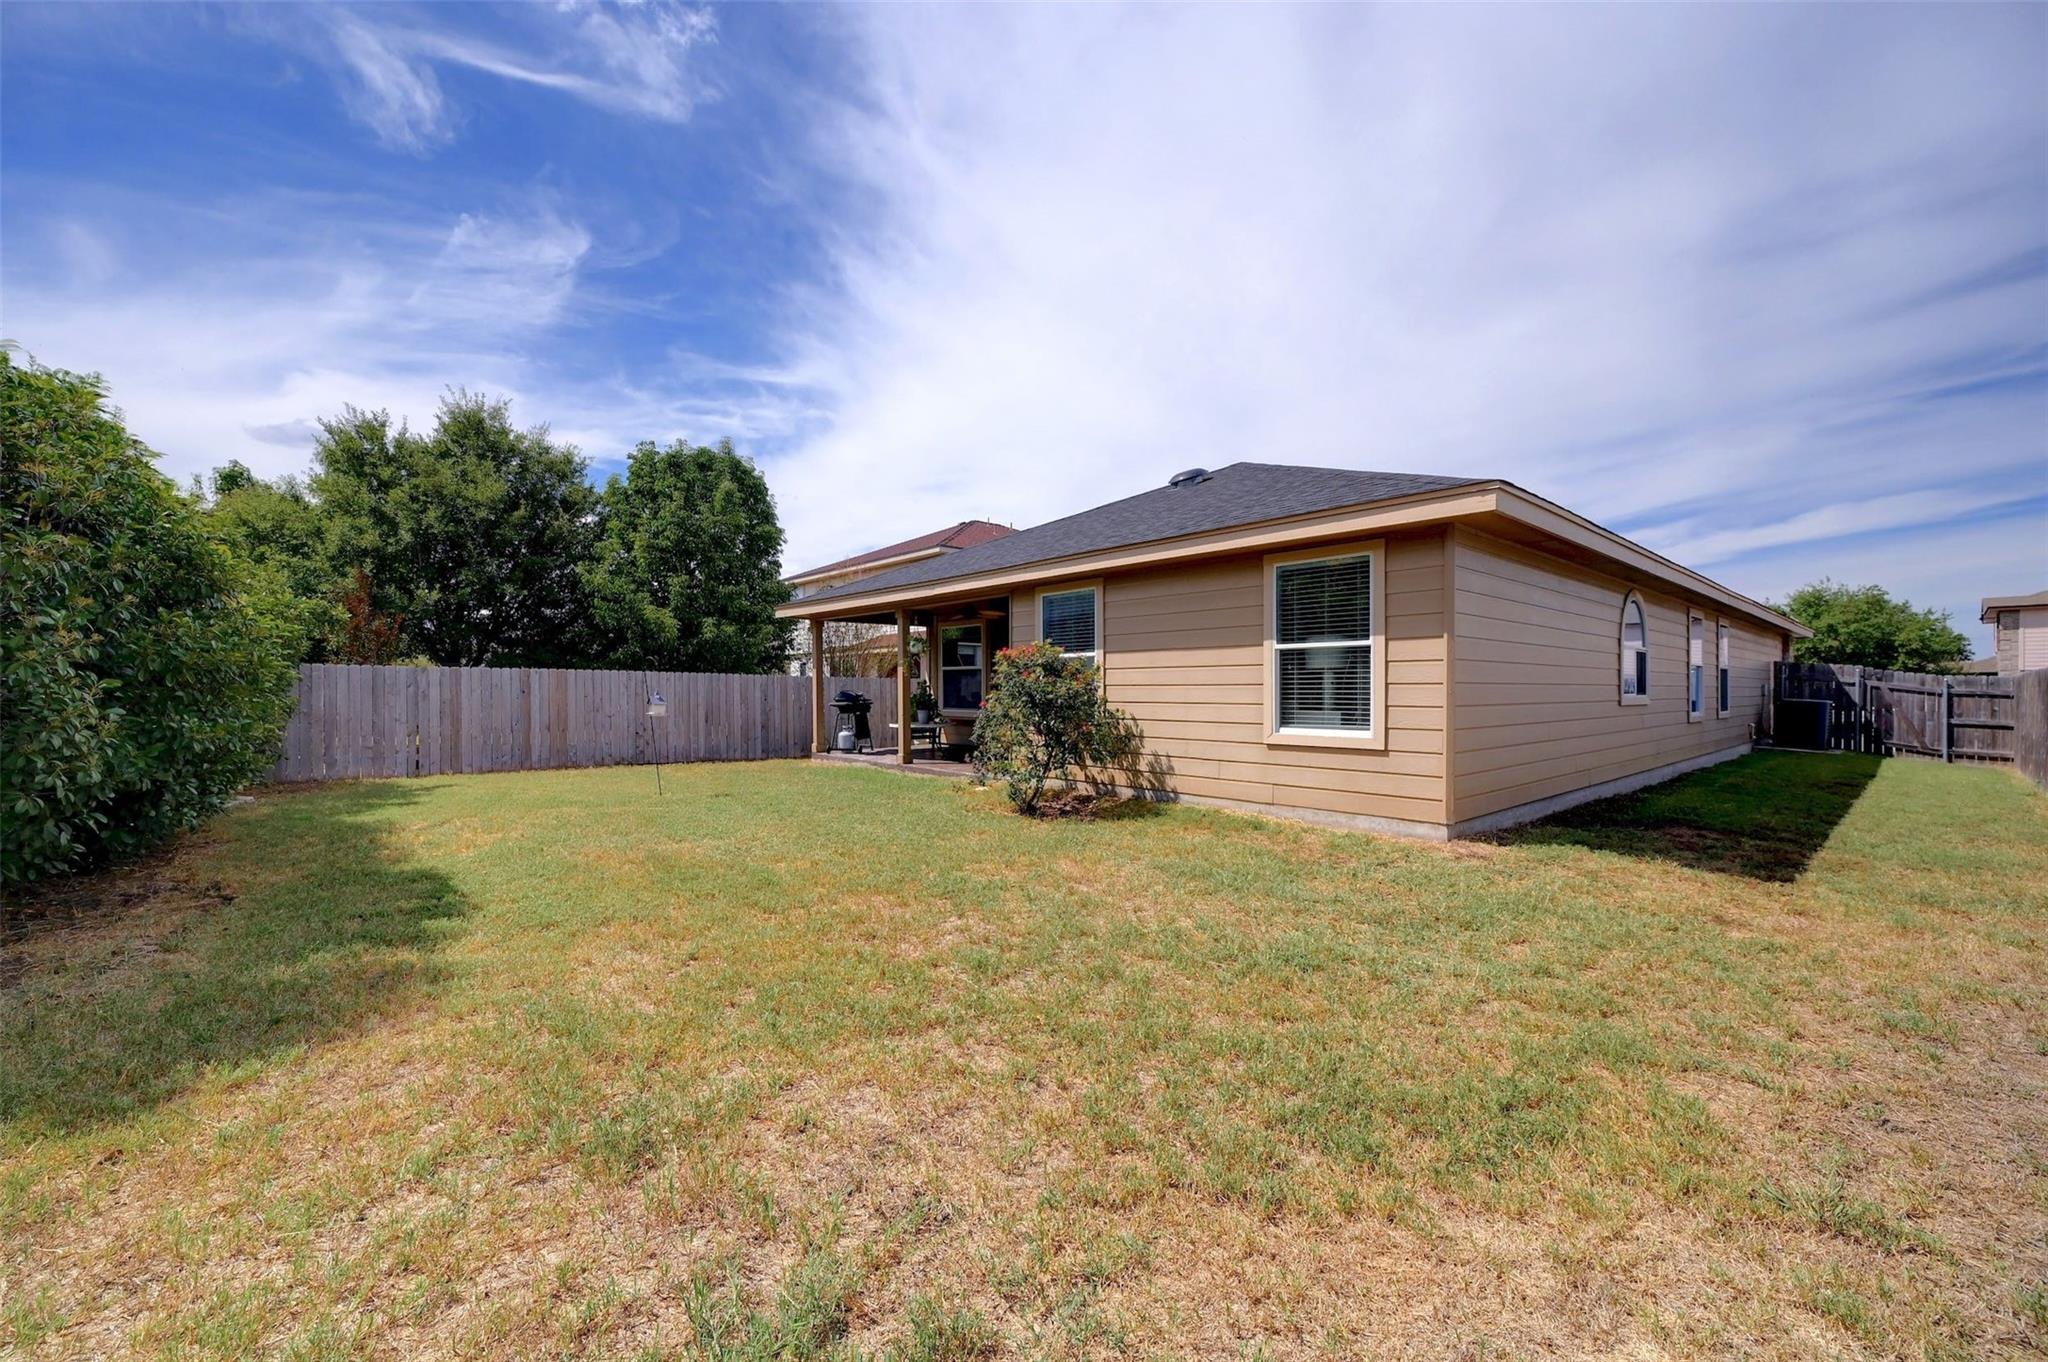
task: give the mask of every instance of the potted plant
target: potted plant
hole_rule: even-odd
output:
[[[921,724],[931,723],[936,707],[934,697],[927,683],[921,677],[916,683],[913,691],[912,702],[915,722]]]

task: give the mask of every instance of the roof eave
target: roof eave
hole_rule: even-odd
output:
[[[2048,605],[2048,592],[2038,592],[2025,595],[1983,598],[1980,603],[1980,623],[1995,623],[1995,617],[1999,612],[2039,608]]]
[[[1706,596],[1800,638],[1812,638],[1813,630],[1788,616],[1638,544],[1547,499],[1511,483],[1503,482],[1501,512],[1528,525],[1592,549],[1610,558]]]
[[[836,596],[812,595],[777,608],[779,619],[832,618],[933,604],[1008,591],[1021,586],[1108,571],[1261,549],[1368,529],[1394,528],[1491,510],[1492,490],[1503,485],[1489,480],[1271,520],[1143,542],[976,573]]]
[[[830,618],[912,608],[1001,593],[1037,583],[1235,553],[1265,551],[1337,536],[1369,533],[1496,512],[1644,574],[1705,597],[1799,639],[1813,636],[1810,628],[1540,496],[1503,480],[1486,480],[1294,516],[1040,561],[1008,568],[831,597],[811,596],[778,608],[780,619]]]

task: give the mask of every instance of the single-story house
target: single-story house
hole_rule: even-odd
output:
[[[1011,527],[979,519],[958,522],[941,529],[788,575],[783,580],[791,588],[792,598],[798,600],[913,562],[929,559],[965,548],[971,548],[1014,533]],[[888,676],[897,674],[901,648],[894,630],[849,624],[828,644],[839,674]],[[813,670],[809,654],[791,659],[789,674],[801,676]],[[889,654],[885,660],[877,656],[883,649]]]
[[[1994,671],[1998,674],[2011,674],[2048,667],[2048,590],[2022,595],[1984,598],[1981,602],[1980,622],[1994,624],[1996,642]]]
[[[987,542],[808,594],[779,613],[809,622],[814,650],[829,619],[928,628],[937,641],[934,691],[963,738],[987,690],[993,651],[1041,638],[1098,663],[1109,700],[1140,723],[1153,769],[1173,797],[1435,839],[1490,830],[1737,756],[1751,749],[1767,697],[1770,665],[1811,632],[1790,618],[1508,482],[1492,480],[1242,463],[1177,475],[1165,486]],[[815,749],[823,752],[827,736],[823,683],[813,679]]]

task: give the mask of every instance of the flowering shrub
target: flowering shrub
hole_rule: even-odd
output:
[[[1000,780],[1016,809],[1027,814],[1039,813],[1049,785],[1091,775],[1099,777],[1135,764],[1143,738],[1131,718],[1107,704],[1094,665],[1066,657],[1058,647],[1041,642],[1006,648],[996,655],[990,691],[975,725],[976,767],[982,778]]]

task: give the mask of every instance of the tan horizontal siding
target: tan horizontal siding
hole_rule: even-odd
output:
[[[1443,533],[1435,530],[1389,540],[1384,573],[1387,750],[1268,745],[1264,684],[1266,657],[1263,557],[1255,555],[1112,576],[1103,581],[1103,665],[1109,701],[1131,714],[1146,735],[1147,751],[1163,760],[1171,787],[1188,795],[1259,805],[1427,822],[1443,822],[1445,677]],[[1014,639],[1035,638],[1036,618],[1013,625]],[[1023,613],[1035,611],[1035,597],[1019,597]]]
[[[1262,694],[1243,695],[1247,687],[1187,684],[1168,687],[1123,685],[1112,680],[1107,683],[1111,702],[1144,722],[1158,720],[1237,721],[1257,728],[1261,743],[1267,734]],[[1406,726],[1441,732],[1445,721],[1442,684],[1389,685],[1387,698],[1390,735]]]
[[[1254,718],[1240,722],[1213,716],[1179,716],[1168,713],[1146,724],[1147,737],[1159,741],[1178,739],[1218,745],[1230,744],[1265,753],[1273,761],[1306,764],[1348,765],[1351,759],[1348,750],[1267,746],[1264,731]],[[1390,713],[1389,752],[1443,753],[1442,710],[1414,708]],[[1210,751],[1200,755],[1218,755]]]
[[[1147,674],[1165,672],[1185,674],[1192,660],[1202,668],[1204,675],[1225,681],[1228,669],[1253,668],[1249,680],[1262,684],[1264,664],[1263,642],[1236,642],[1211,648],[1190,649],[1156,645],[1146,635],[1131,643],[1129,635],[1117,633],[1118,646],[1105,649],[1104,668],[1112,680],[1127,679],[1135,684],[1162,678]],[[1390,635],[1386,643],[1391,682],[1441,680],[1444,649],[1442,636],[1406,637]]]
[[[1012,594],[1008,599],[1008,637],[1012,647],[1038,641],[1038,625],[1036,595],[1032,592],[1021,591]]]
[[[1619,684],[1620,613],[1629,584],[1599,571],[1460,528],[1456,530],[1452,564],[1454,614],[1450,690],[1452,818],[1468,819],[1736,746],[1746,741],[1759,714],[1770,661],[1781,655],[1782,638],[1662,589],[1641,588],[1651,649],[1649,703],[1622,705]],[[1697,723],[1687,720],[1687,604],[1705,619],[1706,713]],[[1715,714],[1715,625],[1724,619],[1731,627],[1731,712],[1725,719]]]
[[[2015,670],[2024,671],[2048,667],[2048,609],[2030,608],[2018,612],[2016,655],[2017,663]]]

